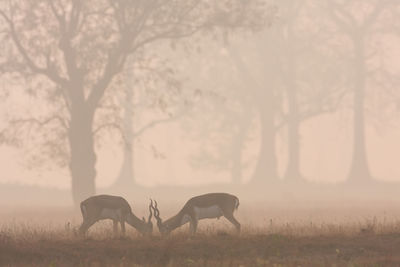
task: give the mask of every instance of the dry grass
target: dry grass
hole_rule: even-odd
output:
[[[250,207],[243,207],[238,216],[244,228],[239,236],[235,234],[231,225],[223,219],[201,222],[199,232],[194,238],[187,235],[187,226],[162,239],[156,230],[153,237],[141,237],[130,227],[126,238],[113,238],[111,223],[98,224],[90,230],[89,238],[81,239],[74,233],[81,219],[70,211],[23,211],[12,215],[0,214],[0,266],[400,266],[400,220],[395,216],[389,217],[384,213],[379,213],[376,209],[377,216],[368,216],[364,213],[355,214],[350,218],[343,208],[343,217],[333,210],[302,210],[298,208],[280,213],[276,209],[265,212],[251,210]],[[260,214],[270,214],[269,218],[260,216]]]
[[[271,266],[275,265],[292,266],[392,266],[400,265],[400,234],[364,234],[350,235],[340,234],[324,236],[290,236],[278,234],[252,234],[248,233],[239,236],[222,233],[211,235],[202,233],[192,238],[182,234],[175,234],[167,238],[154,237],[148,238],[133,236],[123,239],[114,239],[97,234],[94,238],[84,240],[69,236],[62,232],[43,232],[32,230],[28,236],[16,236],[2,232],[0,243],[0,266],[150,266]]]

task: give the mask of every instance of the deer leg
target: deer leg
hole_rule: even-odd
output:
[[[117,236],[118,232],[118,221],[117,220],[113,220],[113,230],[114,236]]]
[[[126,233],[125,226],[125,221],[123,220],[120,221],[121,227],[122,236],[125,236],[125,231]]]
[[[239,222],[235,219],[232,213],[227,213],[229,214],[224,214],[224,217],[228,220],[235,226],[238,233],[240,233],[241,226]]]
[[[198,221],[197,219],[192,217],[190,221],[190,233],[191,235],[195,235],[196,231],[197,231]]]
[[[84,236],[88,228],[87,227],[87,223],[86,225],[85,221],[83,221],[79,229],[79,234],[82,236]]]

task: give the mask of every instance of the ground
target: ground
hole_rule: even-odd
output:
[[[209,234],[200,234],[194,237],[189,237],[184,234],[174,234],[167,238],[155,237],[148,238],[144,237],[111,238],[103,239],[96,235],[97,239],[81,239],[68,237],[62,234],[45,236],[41,238],[31,236],[15,239],[8,237],[3,232],[0,243],[0,266],[7,266],[400,266],[400,234],[395,233],[387,234],[362,233],[354,235],[342,235],[302,237],[288,236],[277,234],[255,234],[247,233],[239,236],[232,234],[221,233]]]

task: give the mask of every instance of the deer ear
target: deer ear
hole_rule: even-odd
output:
[[[142,219],[145,223],[145,218],[143,217],[142,218]]]

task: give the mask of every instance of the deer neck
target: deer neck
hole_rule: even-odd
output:
[[[185,224],[191,220],[190,216],[183,210],[182,209],[179,213],[165,221],[164,224],[168,225],[170,231],[171,231]]]
[[[138,230],[138,231],[143,232],[145,227],[146,227],[146,223],[142,220],[132,213],[129,213],[127,216],[126,221],[127,223]]]

